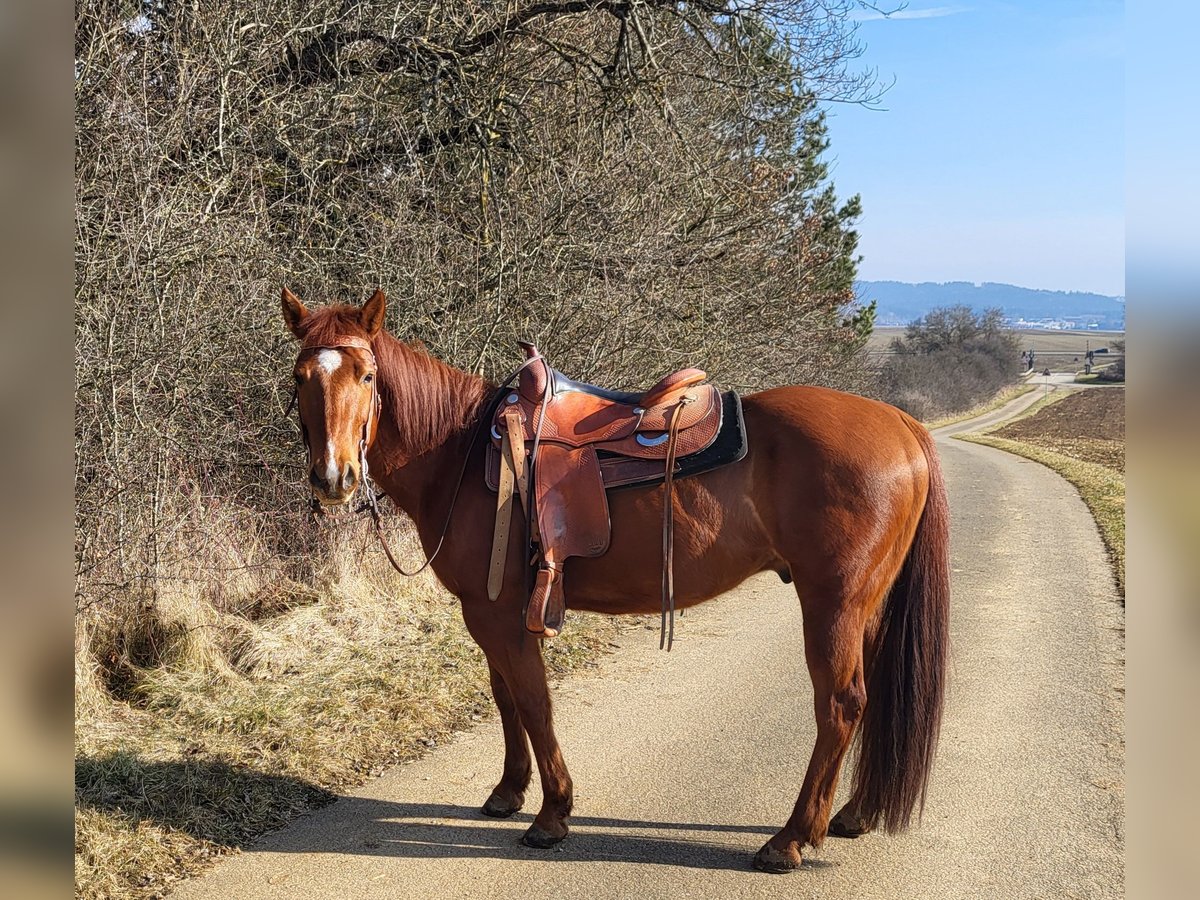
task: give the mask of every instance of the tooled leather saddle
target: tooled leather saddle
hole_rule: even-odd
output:
[[[496,600],[502,588],[514,502],[518,497],[525,512],[525,532],[534,579],[524,617],[527,630],[544,638],[559,635],[565,618],[564,564],[570,557],[597,557],[607,552],[611,531],[607,494],[608,490],[664,483],[663,524],[662,634],[659,645],[671,649],[674,611],[673,545],[673,483],[676,478],[697,474],[743,458],[747,449],[739,397],[733,392],[721,394],[701,369],[689,368],[670,374],[644,392],[620,392],[576,381],[551,368],[532,344],[521,343],[526,356],[515,386],[499,399],[492,417],[486,471],[488,486],[499,493],[488,585],[490,598]]]

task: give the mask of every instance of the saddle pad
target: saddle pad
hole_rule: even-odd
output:
[[[746,456],[748,445],[740,398],[736,392],[730,391],[721,396],[722,405],[721,426],[714,440],[705,448],[678,458],[676,465],[675,480],[697,475],[740,461]],[[602,450],[598,453],[606,490],[660,484],[665,478],[663,461],[642,459],[607,454]]]
[[[544,557],[558,563],[572,556],[595,557],[603,554],[608,548],[610,532],[609,512],[598,457],[592,448],[569,448],[547,443],[539,448],[534,471],[536,512]]]

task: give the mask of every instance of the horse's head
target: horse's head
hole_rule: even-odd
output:
[[[323,506],[348,503],[364,475],[366,451],[375,439],[379,418],[379,397],[376,385],[376,361],[371,343],[383,327],[386,298],[378,289],[362,307],[332,306],[310,312],[286,286],[282,292],[282,312],[289,329],[302,343],[294,370],[297,405],[309,462],[309,480],[315,497]]]

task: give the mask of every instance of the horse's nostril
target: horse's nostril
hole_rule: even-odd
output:
[[[345,490],[351,490],[355,485],[357,480],[357,476],[351,464],[347,463],[342,478],[342,485]]]
[[[318,474],[315,468],[310,469],[309,478],[310,484],[315,488],[321,488],[323,485],[321,477]]]

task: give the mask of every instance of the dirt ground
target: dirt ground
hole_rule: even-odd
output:
[[[1034,415],[1015,422],[995,432],[995,436],[1023,441],[1067,454],[1073,457],[1124,471],[1125,459],[1125,392],[1123,388],[1106,388],[1081,391],[1046,407]]]

